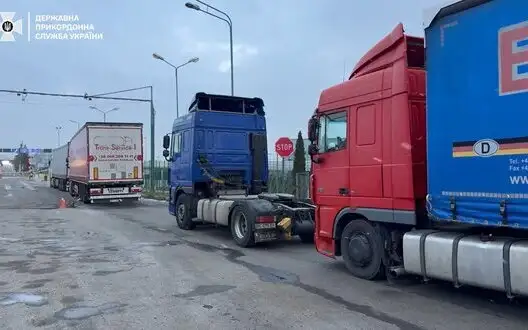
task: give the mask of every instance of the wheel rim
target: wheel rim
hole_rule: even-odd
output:
[[[247,230],[247,221],[245,215],[241,213],[238,213],[234,220],[235,221],[234,225],[235,231],[236,236],[239,238],[243,238],[246,236]]]
[[[177,221],[179,222],[183,222],[185,215],[185,205],[183,204],[179,204],[177,208]]]
[[[367,236],[363,233],[352,233],[348,243],[348,249],[350,260],[354,265],[358,267],[363,268],[367,267],[372,261],[373,257],[373,250],[369,240]]]

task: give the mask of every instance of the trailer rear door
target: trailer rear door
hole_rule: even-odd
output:
[[[89,151],[88,162],[89,160],[90,182],[110,181],[114,182],[119,181],[141,181],[143,178],[143,173],[142,128],[133,126],[108,126],[89,127],[88,135]]]

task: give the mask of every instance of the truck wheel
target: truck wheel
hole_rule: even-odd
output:
[[[247,209],[240,206],[236,206],[232,213],[230,224],[230,230],[233,238],[236,244],[242,247],[249,247],[255,245],[254,234],[254,227],[255,217],[250,215]]]
[[[88,195],[86,191],[86,189],[82,194],[82,196],[81,197],[84,204],[91,204],[91,200],[90,200]]]
[[[191,210],[192,202],[192,197],[184,193],[183,193],[177,198],[176,205],[176,218],[177,224],[180,229],[187,230],[191,230],[195,228],[195,223],[192,222],[192,208]]]
[[[309,244],[313,243],[314,241],[314,237],[313,233],[311,234],[300,234],[298,235],[302,243]]]
[[[343,259],[348,270],[355,276],[363,279],[372,280],[380,278],[385,273],[382,258],[384,252],[382,238],[378,231],[374,228],[372,224],[364,220],[353,220],[345,227],[341,236],[341,248]]]

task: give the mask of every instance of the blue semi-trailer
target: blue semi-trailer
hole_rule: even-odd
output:
[[[456,286],[469,285],[503,291],[509,296],[528,295],[528,135],[526,106],[528,99],[528,2],[516,0],[462,0],[427,12],[425,23],[425,40],[405,35],[401,25],[369,51],[359,62],[348,80],[322,92],[318,108],[309,123],[310,154],[313,161],[311,195],[316,205],[315,243],[319,252],[330,257],[342,256],[349,271],[358,278],[373,279],[385,275],[416,274],[424,278],[452,281]],[[332,144],[333,134],[340,134],[341,145]]]
[[[426,27],[427,117],[427,166],[428,182],[427,209],[430,218],[439,223],[452,223],[470,227],[471,231],[425,233],[408,233],[404,241],[404,264],[407,271],[428,277],[450,280],[457,284],[467,284],[505,291],[509,295],[528,295],[528,226],[528,129],[525,124],[528,116],[524,108],[528,101],[528,2],[512,0],[461,1],[442,8]],[[473,232],[480,235],[466,235]]]

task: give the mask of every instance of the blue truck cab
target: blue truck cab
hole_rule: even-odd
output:
[[[266,124],[263,99],[257,98],[247,98],[197,93],[189,108],[188,114],[175,119],[173,125],[170,149],[170,173],[169,178],[171,195],[176,196],[178,192],[207,197],[216,197],[219,192],[229,190],[240,190],[248,194],[259,194],[267,189],[268,174]]]
[[[175,215],[178,226],[185,230],[194,229],[198,223],[208,223],[230,227],[233,238],[238,245],[245,247],[261,242],[275,240],[282,237],[300,236],[302,241],[313,241],[314,227],[314,206],[302,201],[298,201],[290,194],[268,194],[268,159],[264,103],[262,99],[197,93],[190,106],[188,114],[174,120],[172,132],[163,139],[164,157],[170,162],[169,171],[169,213]]]

